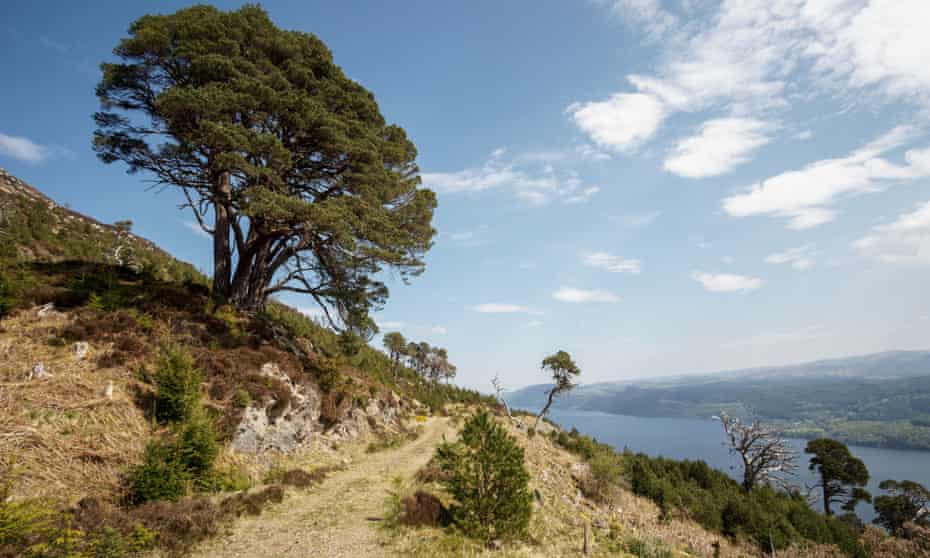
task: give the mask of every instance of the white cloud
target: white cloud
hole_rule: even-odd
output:
[[[616,94],[604,101],[572,104],[567,110],[575,123],[583,132],[587,133],[598,146],[623,152],[629,152],[654,136],[665,117],[665,112],[659,99],[652,95],[636,93],[632,94]]]
[[[615,0],[610,9],[623,15],[651,41],[662,34],[661,48],[655,72],[627,75],[630,86],[602,101],[572,104],[569,111],[579,129],[599,145],[627,153],[655,136],[663,122],[677,112],[713,111],[735,117],[770,120],[770,114],[824,95],[873,109],[887,102],[904,101],[925,109],[930,108],[930,67],[923,53],[930,52],[930,34],[925,23],[930,20],[930,2],[919,0],[729,0],[703,4],[701,11],[691,10],[692,1],[683,2],[685,11],[692,11],[685,19],[658,0]]]
[[[431,332],[435,334],[441,335],[445,335],[448,331],[446,327],[440,326],[434,326],[431,328]]]
[[[196,235],[208,239],[213,238],[210,234],[203,230],[203,229],[197,222],[191,221],[183,221],[183,225],[192,232]]]
[[[524,306],[508,303],[483,303],[472,307],[473,310],[480,313],[521,313],[535,315],[540,315],[541,312]]]
[[[808,140],[813,138],[813,132],[810,130],[805,130],[800,132],[795,135],[795,138],[799,140]]]
[[[528,322],[526,326],[534,328],[536,327],[540,327],[545,323],[543,322],[538,320],[535,320]]]
[[[649,34],[656,37],[661,35],[678,26],[678,18],[673,14],[663,9],[659,0],[615,0],[612,7],[613,11],[637,23],[645,26]]]
[[[601,290],[586,290],[562,286],[552,294],[553,298],[562,302],[579,303],[595,302],[608,303],[615,303],[620,301],[619,297],[609,291]]]
[[[702,125],[698,134],[680,140],[664,162],[665,169],[680,176],[691,178],[701,178],[725,174],[749,160],[751,155],[758,149],[771,141],[769,133],[773,128],[772,124],[753,118],[731,118],[710,119]]]
[[[798,270],[806,270],[814,266],[816,253],[814,245],[808,244],[798,247],[789,249],[782,252],[774,253],[767,256],[764,261],[770,264],[787,264]]]
[[[731,266],[735,261],[735,259],[731,256],[725,256],[721,257],[722,264],[723,263]]]
[[[601,189],[595,187],[585,186],[575,171],[558,173],[548,164],[540,169],[528,164],[523,156],[510,160],[504,160],[505,150],[499,148],[494,150],[483,166],[453,172],[425,173],[420,174],[424,185],[441,192],[458,193],[473,193],[492,189],[507,188],[512,189],[517,197],[528,204],[537,206],[546,204],[559,198],[565,203],[578,203],[586,201]]]
[[[739,217],[758,215],[768,215],[789,219],[788,228],[803,229],[814,227],[833,220],[837,212],[826,207],[844,195],[878,191],[896,182],[930,176],[930,148],[908,150],[904,155],[904,164],[891,163],[880,155],[902,146],[913,138],[917,130],[909,126],[900,126],[842,158],[821,160],[797,170],[785,172],[747,187],[744,191],[721,200],[723,208],[728,215]]]
[[[577,204],[586,202],[593,196],[600,191],[600,187],[588,187],[575,194],[563,198],[562,202],[566,204]]]
[[[585,266],[606,270],[615,273],[623,273],[640,274],[642,267],[641,261],[637,259],[624,259],[606,252],[591,252],[583,255],[583,262]]]
[[[691,276],[693,279],[701,284],[705,290],[712,292],[748,292],[758,289],[763,285],[763,281],[758,278],[740,275],[723,273],[717,274],[694,271]]]
[[[893,222],[873,227],[871,233],[853,242],[852,247],[862,255],[887,263],[922,265],[930,264],[930,201],[921,204],[912,212],[900,214]]]
[[[48,147],[36,143],[24,137],[10,136],[0,132],[0,154],[28,163],[39,163],[49,158],[52,154],[52,150]]]

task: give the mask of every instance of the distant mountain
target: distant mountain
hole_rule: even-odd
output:
[[[555,409],[595,411],[636,416],[706,418],[725,412],[738,416],[779,422],[787,433],[805,437],[831,435],[855,443],[886,446],[930,448],[930,351],[893,351],[874,354],[783,366],[764,367],[648,380],[638,380],[582,385],[556,401]],[[535,410],[542,406],[548,385],[541,384],[527,387],[509,394],[508,400],[513,407]]]

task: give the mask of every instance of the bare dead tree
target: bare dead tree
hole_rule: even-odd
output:
[[[776,430],[757,421],[745,424],[737,418],[730,417],[725,412],[717,418],[722,423],[726,438],[726,444],[731,454],[737,454],[741,459],[743,466],[743,476],[742,487],[747,493],[759,484],[771,484],[787,489],[791,488],[790,479],[797,471],[798,454],[787,441],[779,436]]]
[[[503,395],[504,390],[502,385],[497,374],[496,374],[494,378],[490,381],[495,391],[496,397],[501,404],[503,405],[508,416],[512,421],[513,419],[509,406]]]

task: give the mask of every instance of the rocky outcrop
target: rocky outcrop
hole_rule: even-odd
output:
[[[371,398],[365,408],[354,407],[340,422],[325,430],[320,418],[322,396],[315,385],[297,385],[275,363],[267,363],[262,366],[260,374],[287,387],[287,396],[263,402],[256,402],[246,408],[232,440],[232,449],[243,453],[256,454],[268,451],[293,452],[307,445],[316,437],[324,436],[334,440],[349,440],[369,432],[375,428],[389,428],[397,424],[397,411],[401,400],[394,395],[397,404],[392,404],[391,397],[386,401]]]

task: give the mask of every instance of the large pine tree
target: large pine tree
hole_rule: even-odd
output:
[[[157,183],[181,188],[200,226],[213,237],[213,287],[215,295],[245,310],[259,310],[271,294],[291,291],[310,295],[328,311],[335,309],[345,325],[369,324],[368,311],[384,302],[388,292],[377,273],[387,266],[406,279],[424,271],[423,255],[433,243],[431,221],[436,202],[434,193],[420,187],[415,148],[402,128],[386,123],[372,94],[342,73],[325,44],[312,34],[278,29],[259,6],[250,5],[226,13],[209,6],[194,6],[169,15],[147,15],[135,21],[114,52],[121,62],[102,64],[103,77],[96,90],[102,109],[96,115],[95,151],[103,162],[125,161],[131,173],[145,170]]]

